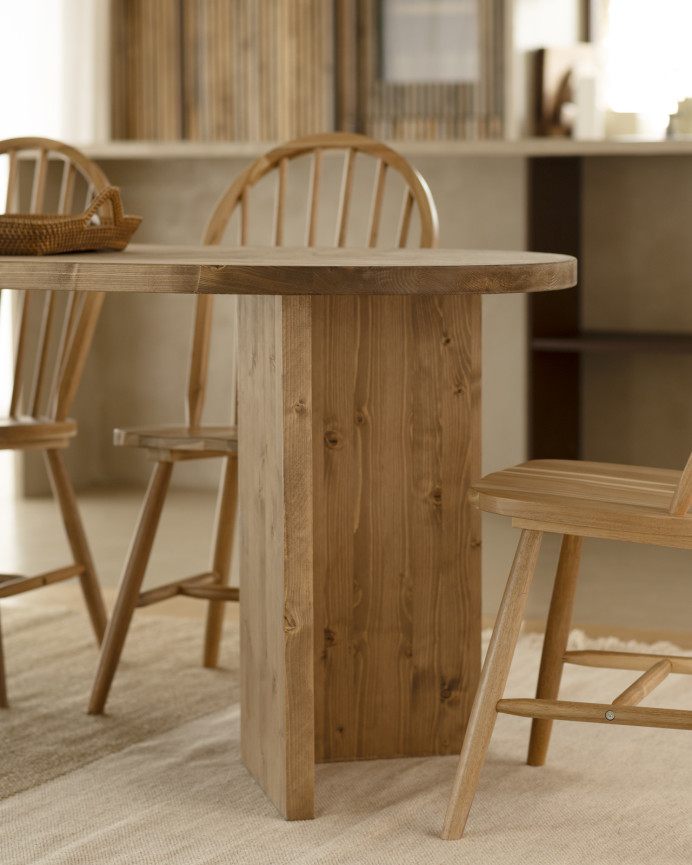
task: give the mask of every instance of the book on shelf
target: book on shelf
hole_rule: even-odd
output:
[[[505,0],[447,0],[441,5],[426,0],[155,0],[114,0],[112,7],[112,126],[114,137],[123,139],[219,141],[224,140],[277,141],[334,129],[363,132],[377,138],[426,140],[496,138],[503,136]],[[445,47],[441,73],[434,73],[435,39],[454,44],[447,31],[453,25],[461,28],[460,43],[469,55],[457,63]],[[398,27],[402,23],[408,40],[403,54],[382,30],[384,26]],[[388,43],[393,57],[382,56]],[[418,56],[416,34],[421,33]]]

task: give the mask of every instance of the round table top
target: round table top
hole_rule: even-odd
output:
[[[574,257],[548,253],[496,250],[311,248],[278,247],[238,247],[130,244],[125,251],[74,253],[50,256],[0,256],[0,288],[24,288],[139,292],[290,295],[335,294],[347,295],[486,294],[544,291],[567,288],[577,284],[577,262]]]

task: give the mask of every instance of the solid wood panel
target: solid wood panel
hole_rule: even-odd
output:
[[[131,244],[122,252],[99,252],[53,256],[0,256],[0,288],[21,288],[168,293],[277,294],[416,295],[495,294],[557,290],[575,284],[577,271],[576,259],[568,256],[516,251],[432,249],[402,249],[244,248],[225,248],[206,245],[195,246]]]
[[[281,812],[289,819],[306,819],[314,814],[314,727],[312,599],[312,483],[310,307],[307,298],[243,297],[240,302],[239,389],[239,495],[242,502],[241,563],[241,728],[243,761]]]
[[[323,298],[313,299],[315,441],[315,647],[317,760],[458,752],[480,669],[480,522],[467,502],[468,486],[480,473],[480,298],[449,297],[445,298]]]

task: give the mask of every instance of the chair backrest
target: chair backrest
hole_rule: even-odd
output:
[[[15,356],[10,404],[6,416],[13,417],[25,416],[55,420],[65,420],[75,395],[105,294],[98,292],[14,291],[1,293],[0,302],[11,294],[17,302],[18,322],[15,332]],[[82,212],[108,184],[106,176],[97,165],[75,149],[61,142],[44,138],[16,138],[0,141],[0,204],[4,202],[4,213],[48,213],[69,214]],[[2,196],[3,179],[7,189]]]
[[[374,247],[380,245],[399,248],[415,244],[421,248],[438,246],[438,221],[434,201],[425,180],[403,157],[382,143],[358,134],[337,132],[311,135],[281,145],[256,160],[242,172],[221,198],[208,222],[203,241],[207,244],[221,244],[236,225],[235,245],[282,245]],[[201,422],[207,380],[213,296],[198,297],[197,303],[186,408],[188,425],[195,426]],[[274,217],[270,226],[262,216],[273,202]],[[291,183],[289,167],[296,168],[295,183]],[[364,189],[369,202],[360,201]],[[417,242],[413,229],[417,222]],[[250,206],[255,198],[258,207]]]

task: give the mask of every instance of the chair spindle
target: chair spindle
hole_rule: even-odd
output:
[[[283,245],[283,235],[285,212],[286,187],[288,168],[288,159],[285,158],[279,161],[277,176],[277,185],[275,215],[274,236],[274,245],[278,247]]]
[[[368,232],[368,247],[375,247],[377,243],[379,232],[386,177],[387,165],[383,160],[379,160],[377,166],[375,178],[375,182],[370,221]]]
[[[17,207],[17,196],[18,186],[17,182],[18,176],[18,163],[17,154],[15,150],[8,151],[9,161],[9,167],[7,185],[5,208],[6,213],[16,212]]]
[[[414,202],[414,198],[408,187],[404,192],[404,198],[401,213],[399,225],[397,233],[397,246],[401,248],[405,247],[407,242]]]
[[[11,418],[17,418],[20,410],[20,402],[22,391],[22,378],[24,369],[29,318],[31,303],[31,296],[28,292],[24,292],[20,302],[21,306],[17,336],[17,344],[15,358],[13,386],[9,414]]]
[[[338,247],[344,247],[346,243],[348,228],[348,222],[354,174],[356,151],[350,147],[344,161],[344,169],[342,179],[337,218],[336,237],[335,242]]]
[[[63,168],[58,209],[59,214],[67,214],[71,212],[73,202],[74,190],[76,175],[76,170],[72,162],[66,161]]]
[[[206,295],[198,297],[195,319],[193,338],[193,345],[188,382],[188,390],[186,411],[187,417],[187,424],[191,427],[200,426],[205,398],[207,380],[213,306],[213,296]]]
[[[240,236],[240,241],[241,245],[248,245],[249,225],[249,208],[250,190],[247,186],[243,191],[241,197],[241,213]]]
[[[41,148],[39,157],[36,164],[32,192],[30,211],[32,213],[37,213],[42,212],[44,203],[48,164],[48,155],[47,150]]]
[[[59,336],[53,380],[49,392],[47,403],[47,409],[49,416],[54,417],[57,410],[57,404],[61,381],[64,376],[73,342],[77,316],[83,306],[84,300],[84,293],[70,293],[67,299],[63,316],[63,325]]]
[[[38,346],[38,352],[33,381],[30,403],[29,414],[33,417],[39,417],[41,400],[48,363],[51,342],[52,326],[55,314],[56,298],[52,291],[45,294]]]
[[[322,148],[316,148],[313,155],[311,179],[310,212],[307,239],[306,245],[310,247],[315,246],[316,240],[318,220],[319,201],[321,182],[323,152]]]

